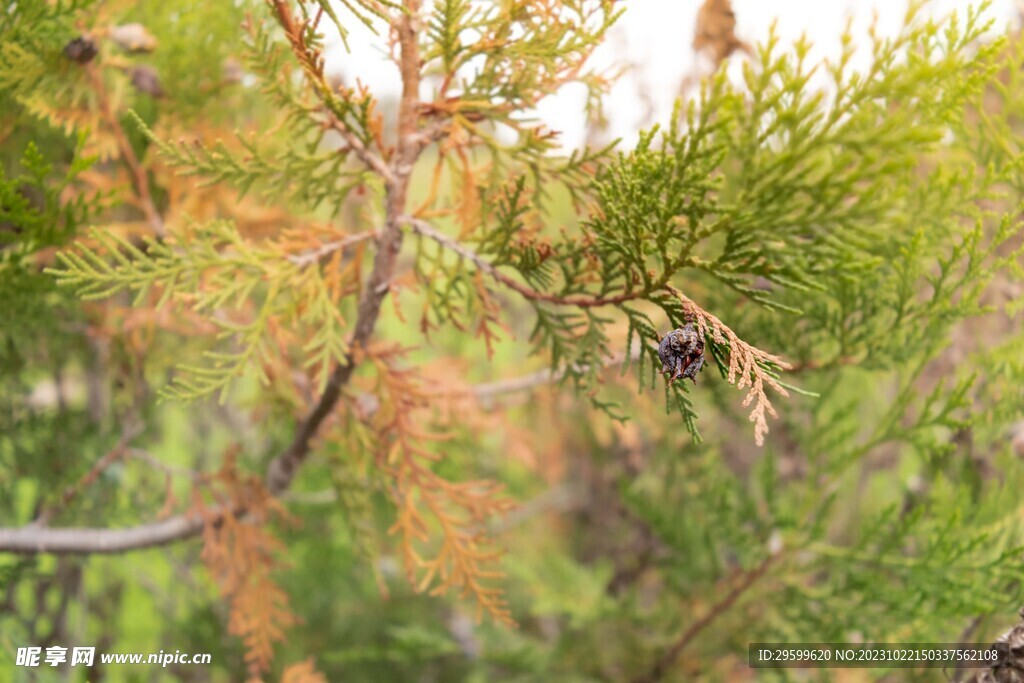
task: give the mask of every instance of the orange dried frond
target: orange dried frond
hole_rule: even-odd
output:
[[[306,660],[295,664],[289,665],[283,673],[281,683],[327,683],[327,679],[320,673],[316,669],[313,657]]]
[[[446,157],[443,147],[438,151],[438,156],[433,169],[428,192],[426,197],[410,214],[416,217],[425,218],[428,212],[435,203],[437,198],[442,174]]]
[[[179,337],[211,337],[220,331],[217,327],[188,307],[176,311],[169,307],[154,308],[162,293],[161,288],[155,287],[147,295],[147,301],[140,306],[125,306],[117,304],[107,303],[90,307],[90,312],[96,315],[93,331],[98,335],[107,338],[117,335],[125,336],[128,342],[137,341],[140,349],[146,347],[135,334],[144,334],[151,338],[156,331],[169,332]]]
[[[282,505],[263,487],[259,477],[239,472],[235,466],[235,451],[229,451],[220,470],[203,482],[208,493],[223,506],[221,515],[214,516],[198,491],[193,492],[193,509],[206,520],[202,535],[203,545],[201,558],[221,594],[230,606],[228,632],[241,638],[246,648],[245,657],[250,675],[255,678],[269,669],[275,644],[284,640],[286,628],[297,623],[298,619],[289,608],[287,594],[271,580],[272,574],[282,566],[279,557],[284,548],[283,544],[265,528],[269,516],[289,520]],[[246,519],[241,519],[235,511],[245,509]]]
[[[482,337],[485,343],[488,359],[493,359],[494,349],[494,343],[500,339],[494,328],[499,328],[508,331],[507,326],[503,324],[500,318],[501,306],[490,294],[482,271],[476,270],[473,279],[474,287],[481,310],[478,314],[478,320],[475,331],[477,337]]]
[[[478,182],[476,178],[476,172],[471,163],[464,147],[460,146],[454,149],[459,161],[452,178],[458,197],[455,207],[456,221],[460,228],[459,235],[460,239],[464,239],[478,229],[480,225],[480,199],[478,193]]]
[[[503,552],[491,547],[492,541],[484,532],[482,523],[493,515],[506,513],[515,506],[513,500],[495,495],[499,488],[493,485],[466,487],[450,482],[415,462],[417,455],[407,452],[389,471],[396,483],[395,501],[398,508],[398,516],[389,533],[400,536],[402,558],[409,581],[420,592],[427,591],[432,595],[441,595],[453,591],[461,597],[475,599],[479,620],[485,612],[496,621],[511,626],[515,625],[502,589],[483,583],[505,576],[495,566]],[[429,538],[427,525],[421,508],[425,508],[441,531],[440,547],[432,557],[424,557],[420,548]]]
[[[367,121],[368,125],[367,132],[374,142],[378,149],[384,151],[385,159],[390,157],[387,146],[384,141],[384,121],[382,113],[376,109],[377,102],[369,88],[357,78],[357,90],[359,95],[358,100],[368,102]]]
[[[787,398],[789,392],[766,370],[766,366],[773,365],[782,369],[790,369],[790,365],[779,357],[763,351],[744,342],[727,326],[716,318],[669,284],[668,288],[681,304],[684,315],[693,319],[703,337],[709,334],[716,344],[728,345],[730,350],[727,380],[739,389],[750,388],[741,406],[746,407],[753,403],[754,407],[749,418],[755,427],[755,441],[759,446],[764,444],[764,437],[768,432],[766,413],[776,418],[778,416],[766,394],[766,387]]]
[[[486,583],[504,575],[495,566],[501,555],[484,531],[488,518],[511,511],[515,506],[514,501],[502,495],[502,485],[489,481],[452,482],[434,472],[431,465],[443,455],[426,447],[426,443],[448,439],[453,435],[427,429],[422,424],[432,393],[426,390],[412,371],[396,369],[378,354],[373,359],[379,370],[379,394],[383,401],[373,417],[378,439],[378,465],[394,484],[390,487],[397,510],[396,519],[389,532],[400,539],[400,551],[408,580],[417,590],[439,595],[451,591],[476,601],[479,617],[486,613],[498,622],[514,625],[503,591]],[[432,531],[440,531],[440,539],[433,540]]]
[[[250,673],[254,675],[268,670],[273,659],[274,645],[285,640],[285,629],[298,623],[298,619],[290,610],[286,593],[270,579],[265,571],[258,569],[232,596],[228,632],[241,638],[246,648],[245,659]]]

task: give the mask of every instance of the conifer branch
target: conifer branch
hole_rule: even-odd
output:
[[[306,37],[309,21],[298,21],[293,14],[290,3],[283,0],[266,0],[282,28],[295,56],[312,82],[318,96],[324,105],[321,110],[326,116],[325,125],[339,134],[343,139],[350,150],[373,171],[381,176],[389,185],[395,182],[393,171],[382,157],[370,150],[346,121],[341,104],[337,100],[324,74],[324,60],[320,51],[308,44]]]
[[[404,212],[412,166],[421,148],[415,141],[420,69],[416,34],[412,24],[419,10],[418,0],[407,0],[398,28],[401,46],[401,68],[403,91],[399,112],[399,150],[390,173],[392,178],[387,185],[386,207],[387,221],[377,240],[377,250],[372,271],[359,303],[357,317],[346,360],[333,371],[316,406],[299,428],[290,446],[270,464],[267,475],[267,485],[270,492],[276,495],[287,489],[298,469],[309,453],[312,439],[335,406],[355,367],[354,350],[363,348],[373,333],[383,300],[388,291],[402,242],[401,217]],[[290,11],[284,0],[274,0],[279,15],[287,19]],[[303,39],[300,31],[296,39]]]
[[[428,238],[473,264],[482,272],[531,300],[584,308],[618,304],[635,299],[648,297],[656,292],[665,290],[678,300],[684,318],[696,322],[701,335],[728,350],[727,380],[739,389],[750,388],[741,406],[754,405],[749,418],[755,427],[755,442],[761,446],[768,431],[766,415],[778,416],[765,391],[769,388],[782,396],[789,396],[788,392],[775,376],[774,369],[790,369],[790,365],[777,356],[765,352],[744,342],[716,317],[705,311],[668,282],[672,269],[637,291],[606,297],[559,296],[538,291],[507,276],[475,252],[437,230],[425,220],[404,215],[401,220],[419,235]],[[515,392],[523,382],[523,388],[528,388],[534,384],[560,379],[571,370],[577,376],[589,370],[594,364],[569,365],[560,371],[550,371],[511,382],[506,388]],[[499,393],[506,389],[504,385],[498,385]]]
[[[649,290],[641,290],[605,297],[562,296],[539,291],[521,283],[503,273],[475,252],[435,229],[429,222],[410,216],[403,216],[400,221],[412,228],[414,232],[430,239],[464,259],[473,263],[479,270],[528,299],[561,305],[587,308],[618,304],[645,297],[664,286],[665,282],[659,281]]]
[[[511,564],[527,594],[514,602],[518,617],[564,614],[574,625],[555,639],[531,629],[509,641],[508,670],[596,677],[626,670],[639,683],[679,677],[764,631],[749,615],[782,616],[797,639],[840,640],[852,631],[876,642],[907,634],[924,641],[997,610],[1013,599],[1021,538],[1012,485],[1022,474],[999,450],[1022,409],[1024,337],[985,325],[989,305],[1019,318],[1021,274],[1021,40],[991,39],[987,22],[969,11],[966,22],[913,19],[892,39],[873,29],[867,62],[847,30],[837,59],[813,66],[807,40],[781,51],[775,31],[745,64],[742,82],[719,70],[663,127],[642,132],[635,148],[556,156],[557,134],[523,114],[569,81],[584,84],[594,124],[603,77],[583,68],[619,9],[614,0],[476,2],[407,0],[263,0],[273,16],[248,27],[247,63],[222,74],[243,7],[216,17],[199,12],[151,27],[170,45],[146,60],[172,80],[162,101],[142,101],[162,131],[195,130],[195,142],[160,143],[115,91],[134,56],[96,49],[108,17],[78,3],[21,3],[0,22],[0,81],[10,108],[34,117],[20,176],[0,178],[0,319],[29,323],[0,329],[0,365],[13,365],[12,415],[0,405],[0,449],[35,486],[0,486],[16,510],[42,490],[35,522],[0,531],[0,553],[113,553],[203,536],[202,559],[229,608],[226,633],[241,638],[252,678],[282,669],[273,652],[295,617],[274,577],[287,550],[267,522],[282,518],[295,480],[315,457],[334,485],[329,523],[344,521],[349,533],[324,539],[374,564],[381,593],[396,556],[415,591],[468,599],[499,622],[512,622],[494,535],[532,515],[581,506],[588,538],[542,522],[540,545]],[[238,470],[230,448],[219,473],[207,474],[189,452],[173,467],[85,424],[64,389],[85,374],[88,408],[108,403],[100,379],[117,380],[118,397],[149,401],[148,382],[187,358],[184,342],[208,362],[183,366],[168,388],[186,400],[231,390],[240,376],[255,374],[261,434],[288,434],[255,475]],[[397,125],[384,125],[371,89],[326,79],[323,24],[330,19],[345,37],[348,13],[374,30],[380,18],[402,83]],[[396,361],[406,351],[384,340],[383,310],[402,253],[419,289],[394,307],[399,326],[415,336],[402,308],[415,307],[422,335],[443,328],[446,343],[425,353],[450,368],[450,339],[480,340],[496,381],[477,385]],[[25,612],[28,631],[62,630],[68,605],[96,597],[71,558],[58,558],[52,580],[30,557],[0,561],[1,611]],[[474,672],[493,670],[459,609],[443,634],[420,630],[417,607],[407,628],[387,630],[401,650],[360,641],[344,652],[346,668],[409,667],[460,648]],[[800,392],[781,376],[802,370],[824,399],[795,405],[766,459],[734,447],[718,377],[740,389],[758,444],[765,439],[776,396]],[[118,488],[113,503],[143,525],[120,529],[48,528],[51,523],[75,524],[104,477],[132,457],[152,467],[138,483],[164,479],[166,494]],[[570,406],[523,425],[484,412],[516,398],[566,389],[627,426],[610,431]],[[491,355],[493,339],[522,325],[504,296],[528,309],[533,326],[519,351],[547,360],[547,369],[509,378],[508,354]],[[520,493],[571,470],[595,497],[556,489],[514,511],[498,480],[462,481],[466,467],[514,480]],[[640,391],[662,389],[683,420],[651,415],[649,399],[619,407],[601,394],[635,358]],[[715,62],[738,45],[729,0],[706,0],[695,48],[714,43]],[[689,384],[659,378],[674,327],[685,329],[684,368],[717,367]],[[423,148],[439,142],[430,186],[408,207],[410,174]],[[633,620],[621,588],[643,572],[657,607]],[[126,112],[176,171],[154,180]],[[969,325],[988,342],[1006,335],[1006,347],[984,354],[956,337]],[[157,206],[198,221],[164,239]],[[610,457],[565,460],[561,451],[581,438]],[[869,600],[823,600],[834,586],[871,586]],[[74,161],[65,176],[66,144],[36,125],[80,134]],[[62,473],[69,438],[96,456]],[[392,541],[380,537],[380,494],[393,502]],[[601,650],[604,625],[625,624],[621,647]],[[218,434],[250,430],[206,422],[201,404],[182,409]],[[284,673],[285,683],[322,679],[305,663]],[[1014,659],[976,681],[989,683],[1024,670]],[[299,563],[303,579],[335,575],[327,565]],[[131,216],[106,211],[111,181]],[[81,309],[43,274],[94,302]],[[273,127],[218,142],[233,125]],[[41,376],[53,377],[57,401],[35,392]],[[140,219],[152,225],[141,244],[130,238]],[[87,237],[78,231],[94,214],[104,225]],[[699,408],[713,442],[700,449]],[[420,73],[436,78],[422,103]],[[720,563],[739,552],[746,560],[722,572]],[[790,538],[800,562],[780,559]],[[172,429],[182,413],[153,416]],[[881,466],[910,478],[885,482]],[[174,495],[191,482],[191,506]],[[679,458],[680,430],[694,437]],[[239,87],[206,97],[223,80]],[[363,590],[339,593],[365,605]],[[30,582],[38,604],[20,600]],[[23,130],[20,115],[0,135]]]
[[[667,289],[677,298],[682,307],[684,316],[695,322],[702,337],[713,339],[716,344],[726,346],[729,351],[729,361],[727,381],[739,389],[750,388],[742,404],[744,408],[754,403],[749,419],[755,426],[755,442],[761,446],[768,431],[766,413],[775,418],[777,414],[766,394],[766,387],[785,397],[789,395],[770,368],[790,369],[790,365],[777,356],[770,354],[748,344],[742,340],[718,318],[704,310],[672,285],[666,285]]]
[[[400,39],[403,92],[399,113],[399,150],[388,171],[385,226],[376,237],[377,249],[372,270],[359,302],[357,316],[345,362],[336,366],[314,408],[300,423],[290,445],[269,464],[265,482],[268,491],[276,496],[286,491],[311,450],[314,437],[335,407],[356,366],[356,350],[365,347],[375,328],[382,302],[388,292],[402,242],[402,227],[410,175],[415,161],[422,148],[417,122],[420,63],[414,22],[418,21],[419,4],[418,0],[407,0],[401,17],[397,20]],[[0,551],[20,553],[114,553],[166,544],[195,535],[226,514],[237,516],[245,512],[221,507],[208,510],[204,519],[195,515],[181,515],[158,522],[122,529],[81,528],[39,529],[29,527],[0,529]],[[283,0],[271,0],[271,4],[286,21],[291,21],[290,9]],[[301,40],[303,35],[294,23],[289,23],[292,29],[288,36]]]
[[[542,385],[560,381],[567,375],[570,369],[579,374],[585,373],[591,369],[590,365],[576,364],[555,370],[547,368],[525,375],[492,382],[478,384],[468,388],[466,392],[487,403],[498,397],[510,394],[529,391]],[[627,362],[636,361],[640,356],[643,350],[637,349],[628,354],[618,354],[601,363],[600,368],[614,368]],[[445,391],[445,393],[462,393],[457,391]]]
[[[379,235],[379,231],[366,231],[324,244],[317,248],[303,253],[289,256],[289,260],[298,267],[303,268],[318,262],[338,251],[343,251],[349,247],[370,239],[376,239]]]

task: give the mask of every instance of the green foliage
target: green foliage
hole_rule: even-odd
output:
[[[102,210],[105,197],[76,194],[68,200],[61,198],[73,189],[79,175],[91,167],[94,160],[83,154],[84,138],[80,137],[71,162],[58,173],[54,173],[54,164],[30,141],[20,158],[18,171],[9,174],[0,166],[0,316],[6,322],[0,331],[0,367],[8,380],[16,377],[29,358],[36,358],[38,351],[38,339],[43,336],[54,338],[56,348],[65,347],[68,341],[59,334],[60,317],[41,316],[38,311],[50,309],[73,319],[75,306],[69,296],[57,290],[51,278],[39,272],[32,262],[33,255],[42,249],[62,245],[74,236],[79,228]]]
[[[912,8],[904,32],[894,39],[875,38],[866,75],[851,70],[852,38],[844,36],[841,57],[825,70],[830,81],[823,91],[805,62],[809,44],[799,41],[791,53],[780,51],[773,36],[745,69],[745,84],[736,86],[719,73],[661,134],[655,129],[642,134],[635,149],[602,166],[586,194],[593,200],[581,232],[523,240],[530,200],[521,179],[497,188],[487,230],[479,238],[478,251],[518,271],[528,284],[559,299],[647,300],[659,306],[672,325],[683,322],[675,300],[658,293],[671,282],[699,292],[707,310],[726,310],[742,298],[764,306],[741,314],[765,326],[777,310],[800,316],[800,336],[770,334],[761,345],[807,361],[809,350],[833,352],[832,362],[852,356],[885,366],[896,355],[904,362],[928,340],[942,339],[940,327],[969,315],[988,275],[1013,261],[1013,256],[994,266],[985,259],[1016,232],[1011,225],[991,237],[977,233],[961,244],[958,225],[965,219],[980,220],[979,204],[1001,178],[992,174],[974,178],[972,166],[957,161],[942,138],[959,122],[999,66],[1000,40],[973,49],[988,27],[973,10],[963,23],[918,22]],[[591,312],[560,310],[546,299],[533,302],[536,326],[531,337],[553,366],[582,388],[593,386],[593,367],[608,356],[606,319]],[[440,320],[453,317],[460,299],[468,312],[481,308],[459,265],[445,267],[436,262],[430,273],[433,309]],[[627,309],[631,332],[626,355],[635,332],[646,346],[640,357],[658,362],[650,343],[659,338],[649,312]],[[447,60],[454,54],[444,22],[455,22],[468,9],[442,4],[434,29]],[[673,388],[674,400],[695,437],[695,414],[683,390]],[[725,376],[729,349],[708,338],[711,353]],[[922,175],[919,161],[933,154],[945,159]],[[938,295],[922,298],[918,285],[927,281]],[[919,98],[920,87],[934,96]]]
[[[68,70],[61,55],[64,45],[75,36],[73,25],[74,15],[93,4],[91,0],[61,0],[54,3],[43,2],[19,4],[14,11],[5,11],[0,18],[0,35],[4,35],[4,41],[0,49],[0,91],[4,99],[23,96],[44,85],[46,81]]]
[[[571,68],[589,54],[622,12],[607,1],[570,0],[556,7],[517,1],[507,4],[478,4],[457,0],[448,0],[435,5],[429,29],[432,40],[424,54],[428,63],[436,60],[439,72],[446,77],[445,90],[449,84],[461,91],[461,108],[465,111],[496,113],[495,120],[506,122],[513,119],[516,112],[533,105],[557,84],[559,74]],[[469,67],[471,60],[482,61],[471,77],[458,79],[459,71]],[[595,88],[595,80],[584,77],[581,81]]]
[[[153,305],[158,309],[173,299],[186,299],[190,308],[220,329],[218,340],[231,339],[235,348],[203,351],[207,365],[183,364],[174,384],[164,390],[167,397],[193,400],[215,393],[223,404],[233,381],[253,366],[261,368],[276,352],[268,336],[268,325],[282,314],[290,324],[306,327],[312,332],[302,349],[305,355],[302,367],[317,366],[321,390],[332,364],[345,361],[347,350],[342,319],[323,274],[299,260],[284,260],[282,250],[275,245],[254,245],[244,239],[230,222],[217,221],[196,227],[185,244],[150,240],[141,248],[113,234],[92,230],[98,249],[85,246],[58,254],[59,267],[53,271],[60,283],[76,287],[78,295],[85,299],[102,299],[126,290],[133,292],[136,306],[154,296]],[[221,314],[224,309],[240,309],[253,300],[257,291],[265,292],[253,319],[241,323]],[[270,382],[264,370],[259,379]]]
[[[157,146],[172,166],[182,168],[182,175],[204,176],[201,187],[212,187],[222,183],[229,183],[238,189],[242,198],[257,185],[262,199],[271,200],[290,199],[298,209],[315,210],[326,202],[332,214],[338,213],[352,190],[373,179],[364,170],[351,168],[347,163],[347,156],[325,147],[323,143],[327,131],[317,125],[294,128],[284,142],[272,139],[262,145],[255,135],[236,137],[239,150],[233,150],[219,140],[211,148],[198,141],[173,145],[158,140],[140,118],[132,112],[132,119],[147,138]]]
[[[1020,604],[1022,462],[1013,451],[1024,409],[1021,211],[1024,199],[1020,36],[993,37],[983,10],[931,21],[915,3],[895,38],[871,34],[865,68],[854,70],[855,41],[848,30],[829,63],[810,65],[807,40],[783,47],[773,30],[733,81],[723,67],[630,149],[583,150],[560,157],[553,135],[522,113],[568,82],[583,82],[595,108],[603,79],[584,64],[622,10],[610,2],[434,2],[418,21],[424,100],[404,115],[416,138],[391,123],[397,104],[325,76],[321,22],[398,37],[408,11],[386,2],[286,3],[246,18],[248,4],[177,1],[102,10],[87,3],[28,3],[0,17],[0,106],[12,113],[0,176],[0,526],[20,526],[62,501],[134,422],[146,423],[142,434],[50,523],[130,526],[205,500],[230,504],[258,495],[268,460],[293,448],[298,427],[326,392],[337,392],[291,491],[273,499],[303,521],[293,526],[262,508],[235,531],[269,591],[279,581],[302,619],[277,646],[278,664],[314,655],[327,680],[616,681],[637,679],[682,641],[665,680],[733,680],[745,674],[746,643],[757,641],[954,641],[970,626],[979,641],[998,634]],[[224,615],[210,584],[192,582],[197,548],[186,544],[114,560],[0,560],[0,638],[38,643],[55,634],[33,615],[41,594],[78,612],[44,617],[142,650],[173,646],[217,653],[210,679],[238,677],[249,654],[223,632],[239,619],[249,634],[260,619]],[[142,22],[160,41],[152,53],[130,54],[102,40],[97,63],[83,67],[60,54],[83,25]],[[705,369],[696,382],[662,383],[657,345],[665,333],[691,321],[705,334]],[[485,598],[509,606],[518,630],[470,618]],[[131,87],[130,68],[157,68],[166,94],[156,99]],[[147,183],[167,234],[137,219]],[[506,508],[493,479],[524,504],[502,520],[487,515]],[[248,77],[224,83],[224,61],[238,55]],[[486,529],[510,551],[499,572]],[[392,165],[411,147],[424,153],[412,169]],[[374,285],[368,274],[391,259],[393,271]],[[243,545],[247,528],[260,535],[257,549]],[[269,528],[288,544],[278,554]],[[461,600],[436,597],[452,585]],[[290,568],[265,559],[287,554]]]
[[[53,163],[47,160],[33,143],[28,144],[20,161],[22,173],[8,178],[0,167],[0,222],[4,227],[0,235],[0,256],[10,264],[26,255],[46,247],[60,245],[75,234],[76,230],[101,208],[97,199],[79,195],[66,202],[61,202],[61,195],[71,187],[78,175],[92,166],[96,159],[83,155],[84,137],[80,136],[74,158],[60,178],[53,179]]]

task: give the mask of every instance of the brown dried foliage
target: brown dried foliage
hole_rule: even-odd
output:
[[[741,406],[755,405],[748,419],[755,425],[755,440],[758,446],[763,445],[768,429],[766,415],[778,416],[766,394],[767,388],[786,398],[789,394],[768,369],[771,365],[785,370],[792,367],[779,357],[763,351],[746,343],[715,316],[707,312],[675,288],[669,285],[668,289],[679,301],[686,317],[692,319],[703,337],[710,336],[717,345],[726,345],[729,349],[729,363],[727,381],[741,389],[750,388]]]
[[[316,670],[315,665],[312,659],[307,660],[291,665],[286,668],[281,679],[281,683],[327,683],[327,679],[320,673]]]
[[[285,630],[299,621],[290,609],[286,593],[273,581],[273,573],[282,567],[278,557],[284,548],[282,543],[267,530],[265,525],[271,518],[290,519],[280,502],[267,491],[258,477],[237,471],[233,452],[229,452],[220,470],[193,491],[193,512],[204,518],[202,559],[230,610],[228,633],[240,637],[246,649],[245,658],[251,680],[258,680],[271,664],[275,644],[285,639]],[[203,496],[203,491],[212,498],[215,505],[209,505]]]
[[[736,19],[730,0],[706,0],[698,10],[693,45],[695,51],[708,54],[716,67],[731,54],[738,50],[750,52],[749,46],[738,38],[735,33]]]
[[[423,427],[434,393],[424,387],[415,371],[396,367],[396,361],[402,350],[393,348],[375,352],[370,359],[377,371],[376,395],[381,397],[381,405],[372,418],[376,434],[377,466],[390,482],[390,493],[397,507],[396,520],[388,532],[398,536],[403,563],[409,582],[418,590],[437,596],[452,591],[476,601],[478,620],[485,612],[501,624],[515,625],[502,590],[486,583],[505,576],[495,565],[502,555],[486,532],[486,524],[492,516],[508,512],[516,506],[512,500],[502,495],[502,484],[486,480],[451,482],[432,470],[433,466],[444,456],[430,445],[451,439],[452,435]],[[432,528],[440,531],[440,547],[432,542]]]

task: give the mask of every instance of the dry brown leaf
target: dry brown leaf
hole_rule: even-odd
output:
[[[784,397],[790,394],[766,368],[773,365],[782,369],[790,369],[790,365],[779,357],[763,351],[746,343],[718,318],[707,312],[671,285],[667,288],[679,300],[685,316],[696,324],[702,336],[706,338],[710,336],[716,344],[727,345],[730,350],[727,381],[740,389],[749,388],[747,395],[742,403],[742,407],[754,406],[748,419],[755,425],[755,441],[758,446],[763,445],[768,429],[766,415],[778,417],[766,393],[767,388]]]
[[[327,683],[327,679],[321,673],[316,670],[314,660],[310,658],[305,661],[290,665],[285,670],[282,676],[281,683]]]
[[[730,0],[706,0],[698,11],[693,46],[695,52],[708,54],[716,67],[735,51],[739,50],[749,53],[750,49],[748,45],[736,37],[736,19]]]

